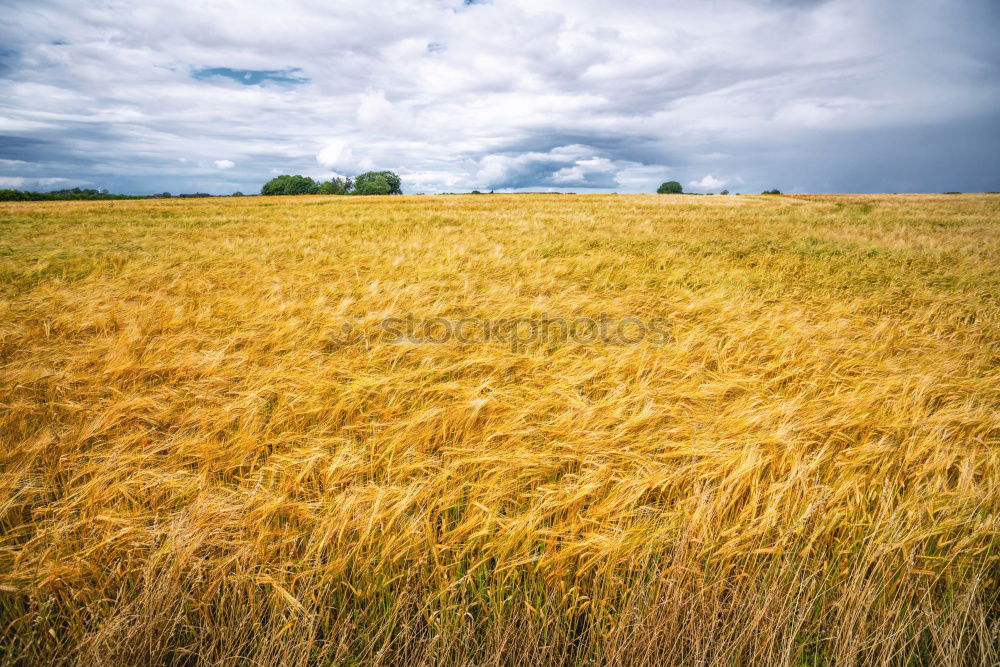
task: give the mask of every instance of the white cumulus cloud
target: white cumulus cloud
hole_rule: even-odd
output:
[[[725,185],[728,181],[715,178],[711,175],[706,175],[699,181],[692,180],[688,184],[689,187],[700,189],[712,189],[719,188]]]
[[[236,166],[233,161],[226,159],[222,159],[220,160],[215,160],[214,163],[217,168],[222,170],[231,169]]]
[[[370,156],[357,157],[352,147],[341,139],[333,139],[327,141],[315,157],[316,162],[339,175],[351,174],[361,171],[367,171],[373,168],[373,162]]]

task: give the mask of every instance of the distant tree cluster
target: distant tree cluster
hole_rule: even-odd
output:
[[[281,175],[265,183],[261,190],[261,195],[290,195],[319,194],[319,184],[311,178],[299,175]]]
[[[353,194],[366,195],[385,195],[402,194],[400,177],[391,171],[379,171],[375,172],[367,172],[356,177],[354,183]]]
[[[676,181],[669,181],[661,184],[657,190],[657,194],[693,194],[691,193],[684,193],[681,184]],[[773,195],[778,195],[783,194],[777,189],[773,189],[771,190],[766,190],[760,194]],[[728,189],[724,189],[719,193],[722,195],[729,195],[730,193]]]
[[[669,181],[661,184],[657,190],[657,194],[680,194],[684,192],[680,183],[676,181]]]
[[[14,189],[6,189],[0,190],[0,201],[51,201],[74,200],[127,200],[150,199],[183,198],[204,198],[217,196],[207,193],[189,193],[173,195],[169,192],[158,193],[150,195],[135,195],[113,194],[105,190],[73,188],[46,192],[25,191]],[[230,196],[244,196],[241,192],[237,192]]]
[[[25,191],[14,189],[6,189],[0,190],[0,201],[48,201],[71,200],[106,200],[129,199],[139,199],[150,198],[146,196],[111,194],[106,190],[73,188],[46,192]]]
[[[300,175],[281,175],[265,183],[261,190],[261,195],[292,195],[315,194],[343,195],[347,194],[364,195],[387,195],[402,194],[400,177],[392,171],[370,171],[353,178],[335,178],[325,182],[318,182],[311,178]]]
[[[350,177],[341,179],[336,177],[328,181],[319,184],[318,194],[337,195],[344,195],[349,193],[354,185]]]

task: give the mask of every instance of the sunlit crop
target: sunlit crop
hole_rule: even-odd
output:
[[[1,204],[0,209],[0,661],[39,663],[287,665],[399,664],[997,664],[1000,655],[1000,196],[767,197],[487,195],[443,197],[317,197]],[[529,339],[522,343],[408,340],[386,335],[387,318],[529,318],[542,316],[668,322],[668,338],[634,343]]]

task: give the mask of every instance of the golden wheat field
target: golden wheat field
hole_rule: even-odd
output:
[[[483,196],[438,197],[312,197],[1,204],[0,225],[0,658],[6,664],[326,665],[331,664],[580,664],[643,665],[998,664],[1000,641],[1000,196]],[[543,317],[665,322],[667,336],[633,342],[526,337],[517,343],[389,335],[386,319],[511,319]]]

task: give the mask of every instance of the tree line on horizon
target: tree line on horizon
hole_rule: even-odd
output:
[[[392,171],[369,171],[354,178],[334,178],[323,183],[302,175],[282,175],[268,181],[261,189],[261,195],[331,194],[384,195],[402,194],[400,177]],[[146,195],[111,194],[107,189],[75,188],[43,192],[14,189],[0,189],[0,201],[52,201],[75,200],[131,200],[177,198],[204,198],[222,196],[246,196],[238,191],[230,195],[213,195],[209,193],[196,193],[173,195],[169,192]]]
[[[27,191],[15,189],[0,189],[0,201],[51,201],[74,200],[107,200],[130,199],[145,199],[153,197],[158,197],[162,195],[131,195],[111,194],[107,190],[87,189],[77,188],[65,189],[45,192]]]
[[[279,175],[262,186],[260,194],[265,196],[282,195],[402,195],[401,178],[391,170],[366,172],[354,178],[346,177],[335,177],[328,181],[319,182],[309,177],[300,175]],[[207,193],[196,193],[173,195],[168,192],[145,195],[112,194],[106,189],[76,188],[42,192],[13,189],[0,189],[0,201],[50,201],[73,200],[113,200],[179,198],[240,197],[245,195],[238,191],[230,195],[214,195]],[[657,188],[657,194],[697,194],[684,192],[679,181],[666,181]],[[780,189],[764,190],[762,195],[781,195]],[[469,194],[484,194],[478,190],[474,190]],[[729,191],[724,189],[719,194],[728,195]],[[956,192],[948,192],[944,194],[960,194]]]
[[[684,192],[681,184],[677,181],[668,181],[661,184],[657,190],[657,194],[696,194],[694,193],[686,193]],[[778,195],[782,194],[777,188],[761,192],[762,195]],[[729,189],[724,189],[719,193],[722,195],[726,195],[730,194]]]
[[[263,184],[260,194],[265,196],[282,195],[307,195],[312,194],[335,195],[393,195],[402,194],[400,177],[392,171],[369,171],[357,176],[353,180],[349,177],[334,177],[330,181],[318,182],[310,177],[299,175],[280,175]]]
[[[158,193],[147,195],[132,195],[111,193],[106,189],[87,189],[77,188],[48,191],[44,192],[13,189],[0,189],[0,201],[56,201],[79,200],[136,200],[153,199],[186,198],[233,197],[246,196],[241,192],[237,191],[230,195],[213,195],[209,193],[185,193],[173,195],[169,192]]]

